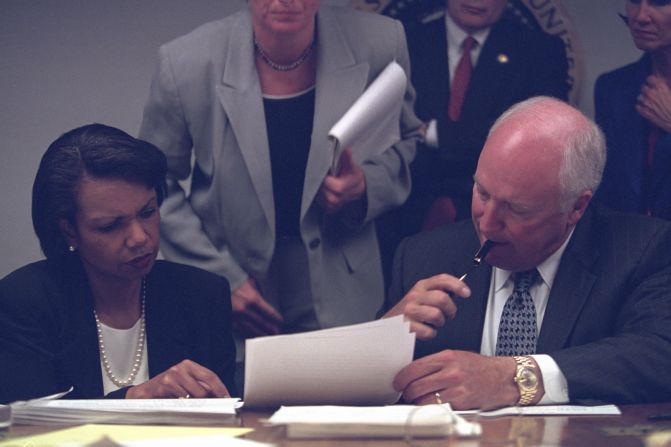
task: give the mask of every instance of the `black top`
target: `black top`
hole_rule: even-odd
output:
[[[270,153],[276,222],[276,237],[295,237],[300,235],[299,227],[302,193],[312,133],[315,97],[315,88],[293,97],[283,98],[274,98],[264,97],[264,108]]]
[[[79,262],[68,265],[40,261],[20,268],[0,281],[0,404],[52,394],[74,387],[68,398],[103,398],[103,387],[96,328],[93,312],[93,302],[86,276]],[[146,328],[149,377],[152,378],[185,359],[190,359],[215,372],[234,395],[235,348],[232,337],[230,292],[227,281],[221,277],[197,268],[164,261],[158,261],[147,277],[146,302]],[[109,393],[108,397],[124,398],[127,388]]]

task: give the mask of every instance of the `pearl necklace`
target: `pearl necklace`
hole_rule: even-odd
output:
[[[142,293],[140,333],[138,339],[132,368],[128,377],[124,380],[117,377],[113,372],[106,352],[101,323],[95,309],[93,311],[97,329],[99,349],[102,362],[106,375],[116,386],[121,388],[132,384],[139,370],[143,357],[145,337],[145,309],[146,287],[146,282],[143,277],[142,284]]]
[[[260,45],[254,36],[254,46],[256,51],[264,62],[268,65],[273,69],[277,71],[285,72],[294,70],[304,62],[310,54],[312,49],[314,46],[314,38],[300,56],[294,61],[288,64],[281,64],[277,63],[270,59],[267,54]]]

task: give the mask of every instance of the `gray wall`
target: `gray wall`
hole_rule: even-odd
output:
[[[205,22],[225,15],[245,5],[243,0],[0,0],[0,133],[2,144],[0,148],[0,176],[2,187],[0,195],[0,277],[28,262],[42,257],[32,229],[30,207],[32,181],[40,158],[48,144],[63,132],[85,123],[100,122],[122,128],[132,134],[137,133],[159,45]],[[580,105],[589,114],[592,109],[592,85],[597,75],[635,59],[639,54],[632,45],[627,31],[615,12],[623,10],[624,0],[564,0],[564,4],[573,21],[581,40],[586,63]],[[330,0],[341,4],[347,0]]]

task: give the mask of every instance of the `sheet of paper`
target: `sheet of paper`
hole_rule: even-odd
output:
[[[287,404],[332,404],[355,405],[388,404],[396,402],[401,395],[393,389],[392,382],[398,371],[412,361],[415,338],[402,316],[338,328],[297,334],[255,338],[246,341],[245,393],[245,407],[266,407]]]
[[[422,406],[401,405],[366,407],[336,406],[307,406],[281,407],[269,420],[270,425],[287,425],[287,436],[295,438],[309,438],[332,437],[340,438],[359,437],[402,437],[410,435],[414,437],[426,437],[447,436],[454,434],[461,436],[477,436],[481,434],[481,426],[477,423],[466,421],[451,410],[449,404]]]
[[[364,92],[330,130],[328,134],[333,146],[333,155],[332,172],[338,172],[338,161],[343,150],[352,147],[354,160],[360,163],[374,155],[385,150],[400,140],[400,129],[399,125],[401,109],[407,84],[407,78],[403,69],[397,62],[392,61],[388,65],[368,87]]]
[[[539,416],[550,416],[557,415],[561,416],[580,415],[620,415],[621,413],[617,406],[613,405],[587,406],[571,405],[541,405],[537,406],[515,407],[507,407],[496,410],[479,412],[477,411],[456,411],[456,413],[462,415],[477,414],[482,417],[514,416],[518,415]]]
[[[254,430],[247,428],[183,427],[107,425],[88,424],[82,426],[30,436],[8,440],[0,443],[0,447],[19,446],[53,446],[58,445],[77,446],[94,445],[104,439],[104,445],[135,446],[146,446],[187,445],[191,447],[216,445],[221,446],[259,447],[268,445],[244,440],[237,440],[232,438],[246,434]]]
[[[12,419],[14,424],[49,424],[53,425],[64,424],[102,423],[125,424],[149,424],[206,425],[231,423],[235,421],[236,409],[242,405],[236,397],[228,399],[129,399],[53,400],[38,399],[30,401],[12,403]]]

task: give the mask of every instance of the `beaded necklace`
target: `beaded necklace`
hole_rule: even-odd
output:
[[[263,49],[260,45],[254,36],[254,46],[256,51],[264,62],[268,65],[274,70],[283,72],[290,71],[294,70],[303,63],[307,59],[311,52],[314,46],[314,38],[310,43],[297,59],[290,63],[286,64],[280,64],[272,60]]]
[[[99,349],[103,367],[108,378],[117,386],[121,388],[132,384],[139,370],[143,357],[145,338],[145,310],[146,288],[146,282],[143,277],[142,284],[142,291],[140,333],[138,337],[133,363],[129,376],[124,380],[116,376],[113,372],[107,354],[103,337],[102,326],[95,308],[93,309],[97,329]]]

